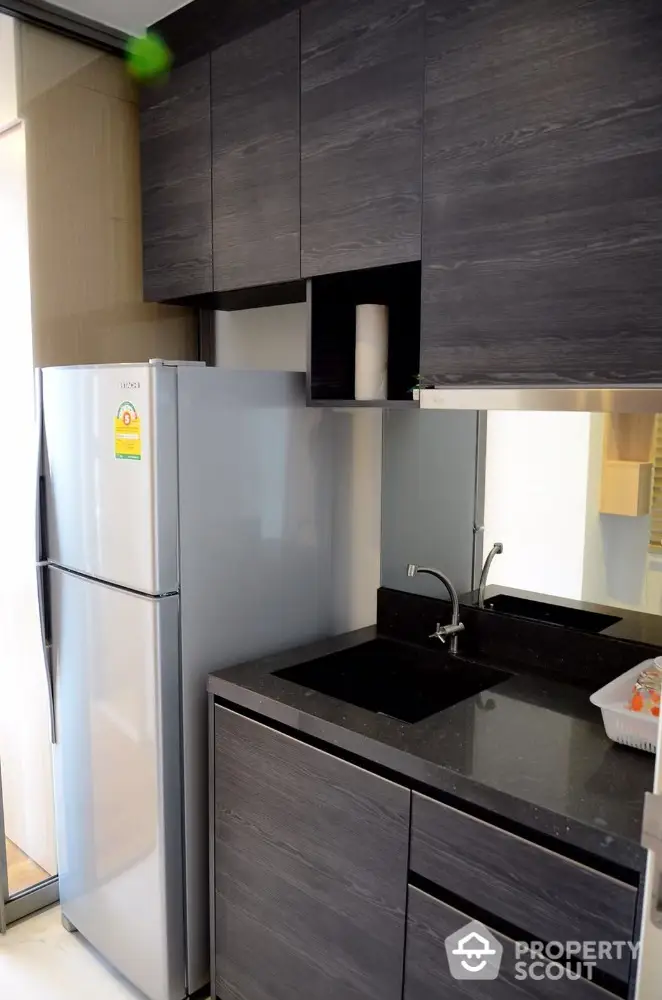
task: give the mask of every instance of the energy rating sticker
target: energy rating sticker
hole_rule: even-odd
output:
[[[126,460],[141,460],[141,430],[140,419],[134,405],[127,401],[121,404],[115,418],[115,458]]]

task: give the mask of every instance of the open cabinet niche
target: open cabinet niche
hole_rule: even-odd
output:
[[[600,513],[634,517],[650,514],[653,469],[656,414],[640,413],[636,414],[616,413],[605,416]]]
[[[309,312],[308,383],[308,403],[313,406],[368,406],[386,408],[417,407],[413,392],[417,388],[420,359],[421,271],[420,261],[315,277],[308,281],[307,295]],[[385,305],[388,310],[388,339],[387,390],[385,399],[356,400],[355,390],[356,309],[359,304]]]

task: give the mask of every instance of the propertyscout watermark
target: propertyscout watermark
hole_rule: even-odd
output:
[[[592,982],[594,971],[598,963],[623,958],[628,955],[637,959],[640,945],[629,941],[555,941],[547,942],[514,942],[514,966],[508,973],[515,981],[572,980],[586,979]],[[500,975],[504,950],[498,939],[481,923],[474,921],[446,938],[445,945],[451,975],[457,980],[496,980]]]

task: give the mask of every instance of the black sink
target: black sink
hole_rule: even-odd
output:
[[[443,648],[433,651],[385,639],[378,638],[368,642],[324,657],[275,672],[276,676],[356,706],[409,723],[417,722],[507,680],[512,675],[496,669],[479,666],[449,657]]]
[[[485,607],[504,613],[539,621],[555,624],[590,633],[599,633],[611,625],[621,621],[620,617],[527,599],[505,594],[497,594],[485,600]]]

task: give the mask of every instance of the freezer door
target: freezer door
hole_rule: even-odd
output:
[[[107,961],[152,1000],[181,1000],[187,991],[185,977],[181,815],[179,657],[179,597],[149,598],[50,568],[56,713],[59,741],[55,748],[56,810],[62,912]]]
[[[177,460],[176,369],[159,364],[147,365],[43,369],[44,472],[46,477],[47,553],[50,563],[154,596],[178,590],[177,523]]]

